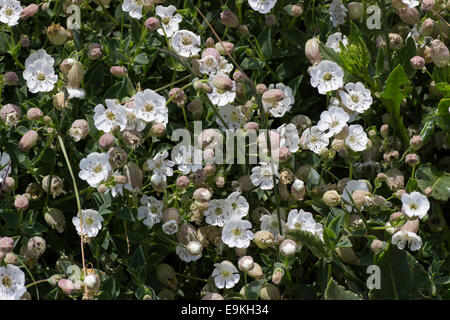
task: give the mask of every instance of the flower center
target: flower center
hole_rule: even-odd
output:
[[[91,217],[87,217],[89,218],[86,218],[85,223],[90,226],[91,225],[95,222],[94,221]]]
[[[182,44],[186,46],[188,46],[192,44],[192,40],[188,37],[183,37],[181,40]]]
[[[144,107],[144,109],[145,111],[150,113],[151,112],[155,109],[154,105],[152,104],[146,104]]]
[[[216,215],[221,215],[223,211],[222,208],[216,208],[214,212],[215,214]]]
[[[102,170],[102,166],[101,164],[97,164],[93,169],[94,173],[100,173]]]
[[[229,277],[230,276],[230,272],[226,270],[222,270],[221,273],[222,277]]]
[[[152,206],[151,205],[150,210],[153,214],[156,214],[158,212],[158,208],[156,206]]]
[[[5,10],[5,12],[6,16],[10,16],[12,15],[14,11],[9,7],[8,6]]]
[[[323,79],[323,80],[328,81],[330,81],[332,78],[333,77],[331,73],[328,72],[324,74]]]
[[[351,98],[354,103],[358,103],[359,101],[359,97],[356,95],[352,95]]]
[[[331,123],[331,127],[334,128],[338,126],[339,125],[339,121],[335,120]]]
[[[296,223],[295,221],[294,228],[297,229],[301,229],[302,227],[302,223],[298,221]]]
[[[242,230],[240,228],[236,228],[232,230],[232,232],[233,236],[237,237],[242,235]]]
[[[115,121],[116,119],[116,118],[115,114],[111,111],[107,111],[106,113],[106,117],[111,121]]]
[[[136,5],[141,6],[143,6],[144,2],[143,0],[135,0]]]
[[[37,76],[37,80],[42,81],[44,81],[46,78],[45,74],[41,72],[41,74],[40,72]]]
[[[162,20],[163,24],[167,25],[171,21],[170,17],[164,17]]]
[[[4,276],[2,279],[2,285],[6,287],[11,287],[13,283],[12,279],[8,276]]]
[[[409,203],[409,208],[412,210],[417,210],[418,208],[417,204],[415,203],[411,203],[410,205]]]
[[[356,142],[356,138],[354,136],[350,136],[349,139],[349,140],[351,143],[355,143]]]
[[[318,141],[318,137],[314,136],[313,135],[310,139],[311,144],[312,143],[316,143]]]
[[[231,204],[232,209],[235,210],[237,209],[238,205],[238,204],[234,202],[234,203]]]

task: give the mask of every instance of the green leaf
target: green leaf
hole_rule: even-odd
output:
[[[262,286],[266,281],[265,279],[258,279],[260,280],[256,280],[247,285],[246,292],[246,298],[249,300],[257,300],[259,296]]]
[[[337,283],[333,278],[330,278],[330,280],[326,289],[325,294],[325,300],[362,300],[362,298],[357,294],[351,291],[347,290],[342,286]]]
[[[434,199],[444,201],[448,201],[450,194],[450,174],[446,172],[439,171],[433,166],[429,163],[423,165],[417,170],[416,175],[417,181],[419,188],[424,192],[429,186],[432,190],[431,195]]]
[[[436,89],[440,91],[443,95],[446,98],[450,97],[450,84],[445,82],[438,82],[440,83],[436,83]]]
[[[136,269],[140,266],[145,265],[146,263],[145,255],[143,249],[141,245],[140,244],[134,252],[130,260],[130,265],[129,263],[130,268],[135,269]]]
[[[403,67],[408,78],[411,78],[416,72],[416,70],[411,66],[410,59],[416,55],[416,46],[414,41],[412,37],[411,37],[406,40],[406,45],[401,48],[398,53],[398,61]]]
[[[291,237],[296,240],[300,242],[311,250],[313,254],[319,258],[325,258],[329,257],[329,253],[327,248],[324,243],[319,237],[315,235],[310,232],[301,230],[291,230],[286,233],[286,235]]]
[[[260,45],[265,61],[271,60],[270,59],[272,55],[272,48],[271,29],[270,27],[266,27],[261,33],[258,37],[258,42]]]
[[[256,70],[264,68],[264,62],[262,62],[259,60],[255,58],[247,58],[249,57],[245,58],[241,64],[241,67],[245,70],[247,69]]]

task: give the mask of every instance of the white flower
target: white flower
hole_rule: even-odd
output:
[[[142,18],[142,11],[144,4],[144,0],[124,0],[123,4],[122,5],[122,10],[129,13],[130,16],[136,19],[138,19]]]
[[[345,90],[339,92],[343,105],[350,110],[355,112],[362,113],[368,109],[369,109],[372,103],[373,99],[372,99],[370,90],[365,88],[361,81],[356,83],[347,83],[345,86]]]
[[[146,126],[146,122],[144,120],[140,119],[136,116],[135,109],[135,104],[133,103],[126,103],[125,106],[126,113],[127,117],[127,121],[126,125],[125,130],[135,130],[139,132],[143,131],[144,130]]]
[[[260,227],[262,231],[263,230],[271,232],[275,237],[279,234],[280,230],[280,226],[279,224],[277,212],[276,211],[271,214],[266,214],[262,215],[260,219],[261,223]],[[285,222],[280,216],[281,220],[281,227],[284,232],[285,229]]]
[[[105,101],[107,108],[105,108],[102,104],[98,104],[94,109],[94,115],[93,117],[96,128],[107,133],[111,132],[114,126],[118,126],[120,129],[120,131],[125,130],[127,122],[127,117],[125,108],[114,100],[112,99],[106,99]]]
[[[214,264],[215,269],[213,270],[212,277],[214,277],[214,281],[217,288],[221,289],[224,288],[229,289],[233,287],[238,283],[240,278],[239,273],[236,267],[229,261],[226,260],[222,262]]]
[[[14,0],[2,0],[0,3],[0,22],[7,24],[9,25],[7,26],[13,26],[18,24],[18,20],[20,19],[23,8],[22,7],[20,1]]]
[[[25,61],[25,68],[27,68],[31,65],[35,63],[36,61],[40,61],[39,64],[46,64],[52,66],[54,65],[54,58],[47,54],[45,50],[44,49],[40,49],[36,51],[32,53],[31,53]]]
[[[164,35],[165,34],[169,39],[179,28],[179,24],[182,20],[182,16],[179,14],[175,14],[177,9],[174,5],[170,5],[166,7],[159,5],[156,8],[156,15],[161,18],[162,28],[158,28],[157,31],[159,34]]]
[[[289,124],[284,124],[280,126],[277,130],[280,135],[280,148],[285,147],[289,149],[291,153],[294,153],[298,151],[299,147],[299,142],[300,140],[297,129],[295,125],[291,123],[287,123]]]
[[[327,136],[330,137],[340,133],[343,128],[347,125],[347,122],[350,118],[347,112],[343,109],[339,107],[329,107],[328,111],[324,111],[321,113],[320,120],[317,125],[318,129],[324,132],[328,130]]]
[[[249,205],[246,199],[239,193],[241,192],[233,192],[227,197],[226,201],[229,205],[231,208],[231,215],[233,216],[237,216],[241,218],[246,216],[248,214],[249,210]]]
[[[212,75],[216,74],[219,70],[219,64],[215,57],[211,55],[208,55],[199,60],[199,71],[201,74]]]
[[[343,82],[344,72],[342,68],[336,63],[328,60],[323,60],[318,64],[310,68],[310,73],[311,77],[310,82],[313,87],[317,87],[319,94],[325,94],[328,92],[339,89],[343,86]]]
[[[178,245],[176,248],[176,252],[180,259],[185,262],[192,262],[197,260],[202,257],[202,253],[199,254],[194,256],[193,254],[192,256],[184,246]]]
[[[232,63],[229,63],[227,59],[221,55],[219,65],[219,69],[218,73],[229,74],[233,71],[234,68]]]
[[[190,144],[187,148],[184,145],[179,148],[178,152],[175,157],[174,161],[178,166],[178,170],[180,170],[183,174],[187,174],[191,172],[195,172],[202,168],[202,154],[203,156],[202,150],[195,148]]]
[[[252,167],[252,173],[250,177],[251,181],[253,185],[258,186],[263,190],[269,190],[274,187],[273,174],[279,179],[279,175],[277,167],[274,163],[274,171],[272,171],[271,164],[264,162],[260,162],[260,166]],[[278,179],[275,180],[278,182]]]
[[[402,0],[402,2],[408,6],[410,8],[412,8],[417,6],[421,3],[419,1],[415,0]]]
[[[109,160],[109,154],[103,153],[91,152],[87,157],[82,159],[79,164],[80,168],[79,177],[84,180],[92,187],[97,187],[101,182],[107,180],[111,170],[111,166]]]
[[[422,219],[427,213],[430,208],[430,204],[426,196],[418,192],[413,192],[410,194],[404,193],[401,198],[402,204],[402,211],[410,218],[417,218]]]
[[[75,88],[67,87],[68,95],[68,99],[81,99],[85,97],[85,92],[84,90],[79,88]]]
[[[217,124],[224,130],[228,127],[228,129],[237,129],[242,128],[244,121],[245,123],[245,118],[242,114],[239,108],[230,104],[228,104],[219,109],[219,113],[226,125],[226,127],[222,122],[222,121],[218,116],[216,119]]]
[[[209,201],[208,209],[204,213],[206,223],[210,224],[210,225],[222,227],[232,214],[232,209],[228,201],[223,199],[214,199]]]
[[[178,223],[173,218],[162,225],[162,228],[165,233],[169,235],[171,235],[177,233],[178,229]]]
[[[318,236],[319,238],[323,240],[323,227],[320,223],[316,223],[311,213],[303,211],[302,209],[298,210],[294,209],[289,212],[287,222],[288,229],[293,230],[300,230],[307,231],[313,234]]]
[[[331,48],[335,50],[333,51],[340,52],[340,45],[341,41],[342,43],[345,48],[348,44],[348,39],[346,36],[339,32],[338,32],[331,34],[327,39],[326,46]]]
[[[147,163],[149,170],[153,171],[154,174],[156,174],[161,177],[163,181],[166,181],[166,177],[168,176],[172,176],[173,174],[173,170],[172,168],[175,164],[175,162],[167,159],[169,155],[167,150],[162,151],[164,152],[160,152],[155,155],[152,159],[147,160]]]
[[[269,12],[275,5],[277,1],[278,0],[248,0],[250,6],[253,10],[257,11],[262,14],[265,14]]]
[[[154,121],[158,123],[166,123],[166,118],[168,114],[168,109],[166,105],[166,98],[158,94],[154,91],[150,89],[146,89],[142,92],[138,92],[134,97],[135,101],[135,109],[134,107],[136,117],[146,122],[150,122]]]
[[[160,222],[162,217],[163,205],[164,205],[163,201],[158,200],[152,196],[148,197],[145,195],[143,195],[140,200],[141,205],[138,209],[138,218],[143,219],[143,223],[150,228],[156,223]]]
[[[268,90],[274,89],[278,89],[284,92],[284,99],[275,103],[270,103],[263,101],[263,105],[264,109],[270,113],[274,117],[283,117],[285,113],[291,110],[293,104],[294,104],[295,100],[292,89],[288,86],[286,86],[282,83],[270,84]]]
[[[125,189],[131,191],[132,189],[131,185],[128,183],[123,184],[121,183],[115,182],[115,184],[111,186],[108,187],[106,192],[110,192],[112,197],[114,198],[118,195],[123,196],[123,190]],[[115,171],[113,175],[113,177],[121,175],[122,174],[118,171]]]
[[[72,222],[76,229],[79,235],[84,234],[82,235],[87,236],[90,238],[96,237],[98,233],[102,227],[102,222],[104,221],[103,216],[99,215],[98,211],[91,209],[87,209],[85,210],[81,210],[81,222],[79,216],[73,217]]]
[[[39,50],[29,55],[25,62],[25,69],[23,73],[23,76],[27,83],[27,86],[31,93],[44,92],[48,92],[53,89],[58,77],[55,73],[53,68],[54,60],[51,56],[47,54],[45,50],[39,48]]]
[[[403,230],[400,230],[393,235],[391,240],[393,245],[397,245],[397,247],[401,250],[403,250],[407,245],[411,251],[416,251],[420,249],[422,245],[422,241],[421,237],[416,234],[415,233]]]
[[[348,135],[345,139],[345,142],[348,147],[352,150],[356,152],[363,151],[367,148],[368,138],[366,133],[361,125],[350,125],[349,127],[349,131]]]
[[[304,146],[305,146],[310,150],[317,154],[321,153],[323,149],[327,147],[329,143],[329,139],[327,135],[327,134],[320,130],[317,126],[313,126],[313,127],[305,129],[302,134],[302,138]]]
[[[214,105],[221,106],[221,107],[231,103],[235,100],[236,96],[236,85],[235,81],[232,81],[232,86],[231,90],[223,90],[218,88],[213,85],[212,78],[210,78],[209,84],[212,89],[212,93],[207,93],[208,97]]]
[[[333,0],[329,7],[330,18],[334,27],[336,27],[341,24],[345,23],[345,19],[347,15],[347,9],[342,3],[340,0]]]
[[[188,58],[193,56],[197,54],[201,50],[200,46],[201,42],[200,36],[197,35],[190,31],[186,30],[179,30],[174,33],[171,39],[171,44],[174,51],[182,57]]]
[[[0,266],[0,300],[20,300],[24,293],[27,291],[25,285],[25,275],[23,271],[18,267],[11,264],[7,264],[6,267]]]
[[[6,152],[0,152],[0,188],[1,190],[1,185],[11,172],[11,160],[10,155]]]
[[[352,180],[348,181],[343,191],[341,199],[342,199],[342,203],[346,209],[347,211],[351,212],[353,203],[351,198],[352,196],[354,191],[359,190],[366,191],[368,192],[369,190],[365,180]]]
[[[237,216],[233,216],[226,222],[223,228],[222,233],[222,241],[227,245],[232,248],[234,247],[239,248],[247,248],[250,244],[250,240],[254,239],[254,235],[251,231],[252,224],[248,220],[244,220]]]

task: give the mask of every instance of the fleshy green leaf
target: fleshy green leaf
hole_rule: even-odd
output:
[[[327,288],[325,292],[325,299],[328,300],[362,300],[362,298],[357,294],[351,291],[347,290],[342,286],[337,283],[333,278],[330,278]]]
[[[439,171],[429,163],[421,166],[417,171],[416,175],[419,188],[424,192],[428,187],[432,187],[431,195],[434,199],[444,201],[448,201],[450,194],[450,173]]]

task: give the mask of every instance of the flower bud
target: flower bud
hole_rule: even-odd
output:
[[[156,272],[156,276],[159,281],[165,286],[168,286],[175,290],[177,289],[178,282],[174,268],[170,265],[165,263],[162,263],[158,265]]]
[[[115,138],[112,134],[108,133],[104,133],[99,139],[99,143],[100,147],[105,148],[107,148],[111,146],[115,143]]]
[[[114,66],[110,68],[110,73],[115,76],[117,77],[121,77],[127,74],[127,69],[125,67],[119,66]]]
[[[276,22],[276,16],[272,14],[267,14],[269,15],[265,15],[265,22],[267,26],[271,26],[275,24]]]
[[[33,16],[38,12],[39,8],[39,6],[35,4],[30,4],[22,10],[20,14],[22,20],[26,20]]]
[[[303,13],[303,6],[301,5],[293,5],[291,8],[291,12],[292,16],[297,17],[301,16]]]
[[[142,172],[140,168],[136,164],[132,162],[129,162],[125,165],[123,173],[127,178],[128,183],[130,184],[133,189],[140,189],[142,186]]]
[[[318,38],[315,37],[308,40],[305,45],[305,54],[308,59],[313,66],[323,60],[320,54],[319,47],[319,42]]]
[[[3,190],[8,191],[12,190],[13,189],[15,185],[15,181],[14,178],[10,177],[6,177],[6,178],[3,184]]]
[[[278,288],[278,287],[271,283],[267,282],[262,287],[259,295],[261,300],[280,300],[281,298],[280,292]]]
[[[25,134],[21,139],[19,142],[19,149],[24,152],[26,152],[30,150],[36,143],[39,137],[37,132],[33,130],[30,130],[25,133]]]
[[[203,300],[224,300],[223,296],[217,293],[207,293],[200,299]]]
[[[145,21],[145,25],[148,30],[151,31],[157,30],[160,26],[160,21],[155,17],[150,17]]]
[[[71,280],[67,279],[60,279],[58,282],[58,286],[66,295],[70,295],[74,293],[75,291],[75,286],[73,282]]]
[[[109,156],[109,161],[113,169],[117,169],[122,167],[127,163],[128,157],[127,153],[122,149],[118,147],[112,147],[106,152]]]
[[[422,70],[425,66],[425,59],[420,56],[414,56],[414,57],[410,59],[410,63],[413,69],[414,68],[416,70]]]
[[[35,236],[30,239],[27,244],[27,248],[28,252],[37,257],[41,256],[45,251],[46,249],[46,241],[41,237]]]
[[[164,124],[158,123],[153,123],[151,128],[150,131],[150,135],[153,137],[159,137],[163,136],[166,130],[166,128]]]
[[[19,79],[16,73],[9,71],[11,72],[7,72],[3,75],[3,79],[5,83],[5,85],[14,86],[18,84],[19,80]]]
[[[78,61],[75,61],[72,65],[67,74],[67,78],[69,87],[74,88],[79,88],[81,83],[83,79],[84,73],[82,64]]]
[[[414,25],[419,22],[420,18],[420,14],[416,7],[412,7],[414,8],[404,7],[406,8],[401,8],[397,10],[397,12],[400,18],[403,22],[408,24],[410,25]]]
[[[19,261],[14,253],[10,252],[8,253],[6,253],[4,258],[3,261],[6,264],[18,265],[19,263]]]
[[[349,18],[352,20],[358,20],[363,16],[364,10],[364,6],[362,3],[358,2],[351,2],[347,4]]]
[[[435,5],[435,0],[423,0],[421,6],[422,10],[425,11],[429,11],[433,9]]]
[[[24,211],[28,208],[29,204],[29,202],[28,197],[27,197],[24,195],[17,195],[15,198],[14,205],[17,211]]]
[[[215,46],[215,42],[213,38],[209,37],[208,37],[205,42],[205,46],[208,48],[211,48]]]
[[[259,248],[264,249],[268,248],[270,246],[274,243],[274,238],[272,233],[266,230],[261,230],[256,232],[254,237],[254,241]]]
[[[2,252],[5,254],[11,252],[14,248],[14,241],[12,238],[8,237],[4,237],[0,238],[0,252]]]
[[[4,123],[9,125],[13,125],[15,126],[18,122],[21,116],[21,114],[20,110],[16,105],[10,104],[5,104],[0,110],[0,117]]]
[[[339,193],[335,190],[329,190],[325,192],[322,199],[327,206],[332,207],[336,206],[340,204],[341,200]]]
[[[183,90],[182,90],[179,88],[174,87],[174,88],[170,90],[169,94],[169,98],[179,106],[179,107],[184,106],[187,101],[187,97]]]
[[[211,199],[212,195],[212,193],[207,189],[203,188],[199,188],[194,191],[193,197],[196,201],[203,202],[207,202]]]
[[[261,267],[258,263],[254,262],[254,267],[246,273],[249,275],[249,276],[255,279],[261,279],[264,275],[264,274]]]
[[[434,22],[431,18],[427,18],[422,24],[421,28],[420,29],[420,33],[423,37],[428,36],[429,36],[433,33],[434,27]]]
[[[241,25],[243,24],[239,25],[238,30],[239,33],[244,36],[249,34],[249,30],[247,26],[245,25]]]
[[[281,244],[279,248],[281,254],[286,257],[290,257],[295,255],[297,251],[298,247],[298,246],[296,242],[290,239],[285,239]]]
[[[20,39],[20,43],[22,48],[27,48],[29,46],[30,42],[29,37],[26,35],[22,35]]]
[[[53,229],[57,230],[57,232],[61,233],[64,231],[66,220],[65,222],[65,217],[61,210],[60,210],[56,208],[48,208],[44,215],[44,219],[49,226]]]
[[[274,104],[279,102],[283,100],[284,98],[284,92],[279,89],[271,89],[266,91],[262,94],[262,98],[263,102],[265,102],[269,104]]]
[[[250,256],[242,256],[238,261],[238,269],[244,272],[248,272],[254,268],[254,261],[252,257]]]
[[[30,108],[27,112],[27,117],[29,120],[36,121],[40,119],[43,115],[43,112],[38,108]]]
[[[212,82],[213,86],[221,90],[228,91],[232,90],[233,88],[233,83],[231,79],[227,76],[225,75],[217,75],[213,77]]]
[[[61,45],[65,43],[67,39],[67,34],[65,28],[60,25],[61,24],[55,24],[53,21],[50,26],[47,29],[47,36],[50,42],[55,45]]]
[[[351,247],[339,247],[335,249],[335,250],[338,255],[344,262],[352,264],[356,264],[359,262],[359,258],[356,255],[354,251]]]
[[[403,40],[402,36],[396,33],[389,33],[389,41],[391,48],[395,50],[398,49],[402,48],[404,43],[403,44]]]
[[[68,99],[65,99],[64,94],[65,93],[61,91],[54,95],[53,100],[53,106],[58,110],[62,110],[66,107],[68,106]]]
[[[417,135],[415,136],[413,136],[410,140],[410,146],[412,150],[418,151],[423,145],[423,140],[421,136]]]
[[[197,231],[195,227],[188,223],[184,223],[184,224],[180,226],[176,234],[177,240],[182,244],[187,245],[190,241],[197,240]]]
[[[384,242],[377,239],[376,239],[372,241],[370,248],[372,252],[377,253],[378,253],[382,251],[384,247]]]
[[[414,167],[419,163],[420,159],[420,157],[416,154],[407,154],[405,158],[405,164],[406,162],[409,166]]]
[[[268,90],[266,85],[261,83],[260,85],[259,83],[256,87],[256,89],[257,93],[262,94],[263,94]]]
[[[101,183],[103,184],[100,184],[97,188],[97,192],[100,194],[105,194],[107,191],[108,190],[105,184]]]
[[[59,177],[57,176],[52,176],[51,182],[51,186],[50,183],[50,175],[48,175],[43,178],[42,183],[42,188],[45,192],[49,192],[49,194],[53,196],[53,198],[65,193],[64,190],[64,184],[63,180]]]
[[[238,25],[239,27],[239,20],[237,16],[231,11],[230,10],[226,10],[220,13],[220,15],[221,23],[226,26],[232,28],[236,28]]]
[[[230,42],[226,41],[222,41],[215,44],[215,48],[218,50],[221,55],[226,56],[227,54],[227,53],[231,55],[234,49],[234,44]]]
[[[390,190],[395,191],[396,191],[403,188],[404,186],[404,176],[402,172],[399,169],[395,168],[390,168],[386,173],[386,182]]]
[[[190,183],[190,181],[188,177],[186,176],[181,176],[177,179],[176,183],[177,187],[183,189],[188,187]]]
[[[449,50],[443,42],[437,39],[431,42],[431,52],[430,50],[431,59],[436,66],[442,68],[446,67],[449,65],[450,61],[450,57]]]
[[[192,256],[196,256],[202,253],[203,248],[200,242],[196,241],[191,241],[187,244],[186,248],[189,254],[194,255]]]

